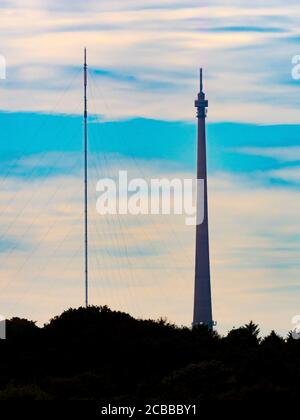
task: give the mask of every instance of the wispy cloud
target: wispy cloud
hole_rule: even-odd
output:
[[[241,153],[255,156],[259,156],[269,158],[283,162],[296,162],[300,160],[300,146],[291,146],[287,147],[246,147],[237,149],[237,152]]]
[[[270,178],[277,179],[287,182],[289,185],[294,183],[299,184],[296,186],[299,186],[300,178],[300,167],[298,166],[294,166],[292,167],[287,167],[276,170],[271,171],[268,173],[270,177]]]
[[[179,2],[149,0],[143,3],[127,0],[106,3],[93,1],[83,2],[78,0],[71,5],[67,2],[31,2],[9,1],[1,3],[2,12],[1,25],[3,33],[0,43],[0,53],[6,55],[8,66],[8,77],[6,83],[1,83],[0,90],[6,109],[43,111],[51,109],[61,91],[68,83],[73,67],[77,68],[81,65],[83,45],[87,46],[91,69],[99,69],[100,86],[103,96],[114,110],[116,119],[136,115],[157,118],[189,120],[193,118],[193,99],[196,93],[198,82],[197,78],[199,65],[204,66],[207,74],[206,88],[210,101],[210,119],[261,122],[298,122],[297,104],[298,96],[296,87],[291,78],[291,58],[297,51],[298,22],[300,13],[300,6],[292,1],[286,2],[284,7],[275,0],[270,1],[262,6],[258,1],[247,6],[232,0],[228,2],[218,1],[212,6],[207,2]],[[73,112],[72,104],[82,96],[79,78],[71,86],[70,91],[60,106],[61,112]],[[107,110],[100,107],[99,113],[106,114]],[[35,93],[39,86],[39,95]]]
[[[269,27],[249,26],[224,26],[222,27],[213,27],[208,29],[208,31],[215,32],[248,32],[267,33],[279,33],[286,32],[285,29],[278,27]]]
[[[217,173],[209,179],[212,273],[215,318],[220,320],[220,331],[253,319],[261,323],[264,331],[275,327],[283,333],[290,328],[290,319],[297,311],[298,304],[293,288],[297,281],[299,268],[299,245],[295,232],[299,229],[298,206],[300,200],[299,191],[263,185],[261,180],[224,173]],[[83,232],[82,227],[82,184],[80,174],[75,170],[67,177],[61,174],[44,179],[42,187],[38,178],[35,182],[9,177],[5,181],[7,188],[1,191],[1,231],[5,238],[27,238],[21,249],[8,242],[1,255],[1,310],[9,315],[31,316],[42,321],[70,305],[75,306],[82,303]],[[90,181],[90,240],[91,302],[97,304],[108,304],[117,309],[127,310],[137,316],[157,317],[163,314],[178,323],[190,324],[193,289],[194,245],[194,230],[186,226],[180,216],[151,217],[114,216],[102,217],[95,213],[94,206],[97,195],[94,188],[96,181],[103,171],[91,162]],[[129,169],[131,176],[187,176],[193,173],[175,171],[172,162],[159,162],[153,163],[138,159],[135,163],[130,159],[122,159],[122,168]],[[120,166],[119,158],[111,157],[105,167],[105,176],[115,176]],[[27,168],[34,167],[39,156],[24,162]],[[285,288],[284,301],[278,302],[278,288]],[[68,161],[75,160],[75,155],[66,155],[65,165],[69,167]],[[50,154],[48,165],[52,165],[55,157]]]
[[[198,89],[198,67],[205,66],[205,87],[209,101],[209,121],[245,121],[265,124],[208,124],[208,141],[212,272],[215,316],[223,330],[253,319],[263,324],[264,330],[275,328],[284,332],[291,328],[290,318],[298,312],[297,284],[299,271],[299,194],[298,190],[299,126],[265,126],[269,123],[299,123],[299,96],[296,82],[291,80],[291,57],[298,52],[298,25],[300,10],[299,1],[270,0],[262,4],[256,0],[249,4],[234,0],[209,2],[160,0],[113,0],[109,2],[23,1],[0,1],[2,34],[0,52],[7,57],[8,79],[0,83],[0,93],[5,110],[50,111],[56,115],[18,114],[0,114],[1,123],[5,128],[1,150],[0,230],[1,312],[8,316],[22,315],[43,321],[67,307],[81,304],[83,295],[82,257],[83,253],[81,158],[82,112],[82,48],[87,45],[90,76],[91,184],[101,175],[114,174],[119,167],[129,167],[133,173],[173,175],[190,173],[195,163],[195,127],[188,123],[138,120],[123,121],[125,117],[143,116],[158,119],[188,121],[195,118],[193,101]],[[175,217],[151,219],[139,218],[99,219],[91,208],[91,281],[92,303],[110,305],[114,308],[126,310],[137,316],[166,316],[179,323],[190,324],[192,301],[194,254],[194,232]],[[120,119],[119,123],[107,122],[99,127],[97,121]],[[66,120],[55,113],[74,114]]]

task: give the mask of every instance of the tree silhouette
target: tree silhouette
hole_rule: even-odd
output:
[[[291,400],[298,395],[300,385],[300,340],[295,340],[291,333],[284,339],[273,331],[265,338],[259,338],[259,326],[252,322],[232,330],[224,337],[202,325],[192,329],[171,324],[166,319],[152,320],[139,320],[125,313],[110,310],[107,306],[98,307],[93,306],[86,308],[70,309],[55,317],[41,329],[34,322],[18,318],[7,321],[7,340],[0,340],[0,400],[89,400],[120,403],[124,401],[151,403],[168,401],[192,403],[207,400],[243,400],[278,399]]]

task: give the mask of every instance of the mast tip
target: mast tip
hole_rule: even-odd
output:
[[[203,70],[201,66],[200,71],[200,92],[203,92]]]

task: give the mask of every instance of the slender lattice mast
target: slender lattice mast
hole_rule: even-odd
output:
[[[87,107],[87,54],[86,48],[84,48],[84,234],[85,240],[84,238],[85,258],[85,306],[88,307],[88,245],[88,154],[87,156],[88,150],[88,131],[87,118],[88,114]]]

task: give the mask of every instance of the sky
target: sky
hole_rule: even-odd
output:
[[[92,304],[105,304],[143,318],[164,316],[180,325],[191,325],[194,271],[194,232],[179,216],[101,217],[95,211],[96,195],[95,184],[100,177],[115,177],[119,169],[128,170],[131,177],[190,177],[195,175],[196,129],[194,102],[199,87],[198,74],[200,65],[204,68],[205,90],[209,102],[207,130],[211,271],[214,316],[221,334],[252,319],[261,325],[262,334],[274,329],[283,334],[293,328],[292,318],[299,313],[300,238],[299,234],[300,134],[299,97],[300,81],[292,78],[292,57],[300,54],[299,29],[300,5],[295,1],[248,2],[235,0],[195,1],[145,0],[75,1],[0,0],[0,53],[6,60],[6,80],[0,80],[0,120],[2,131],[0,146],[0,313],[6,317],[23,316],[42,323],[66,308],[83,305],[82,106],[82,70],[83,48],[87,46],[89,71],[90,231],[90,296]]]

